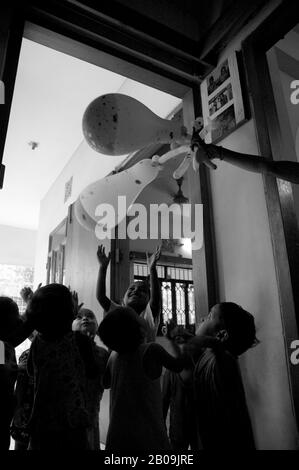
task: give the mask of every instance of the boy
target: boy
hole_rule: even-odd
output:
[[[244,449],[255,449],[254,439],[241,376],[238,363],[238,356],[242,354],[257,343],[254,317],[235,303],[225,302],[216,305],[212,308],[206,320],[200,324],[195,336],[213,336],[221,341],[222,348],[206,348],[197,358],[194,374],[194,391],[197,425],[200,440],[204,449],[221,449],[226,450],[239,448]]]
[[[153,253],[151,257],[147,256],[147,262],[150,274],[150,289],[147,282],[141,281],[133,282],[128,288],[125,294],[122,302],[123,306],[133,308],[138,315],[145,321],[146,327],[146,342],[155,341],[160,320],[161,299],[160,288],[156,267],[156,263],[160,257],[161,247],[157,247],[156,251]],[[104,310],[104,315],[119,306],[118,304],[109,299],[106,295],[106,276],[107,270],[111,257],[110,253],[106,256],[105,249],[101,244],[97,252],[98,261],[100,265],[97,286],[97,299]]]

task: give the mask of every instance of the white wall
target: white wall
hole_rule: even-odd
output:
[[[34,266],[37,231],[3,225],[0,225],[0,264],[27,266]]]
[[[296,428],[291,406],[284,341],[273,255],[263,185],[261,176],[242,171],[223,162],[215,173],[211,174],[211,180],[220,286],[220,296],[222,301],[234,301],[254,314],[257,327],[257,335],[261,342],[259,346],[247,353],[242,359],[241,364],[258,448],[267,449],[286,449],[295,447]],[[252,120],[220,143],[224,146],[240,152],[257,154],[258,150],[254,133],[254,126]]]
[[[215,227],[221,301],[234,301],[254,314],[257,327],[257,335],[262,344],[247,352],[241,359],[241,366],[253,425],[257,448],[262,449],[296,449],[296,427],[293,413],[288,380],[287,365],[274,261],[262,177],[239,169],[221,161],[216,172],[210,172]],[[236,151],[255,154],[259,153],[253,119],[219,143],[224,146]],[[220,59],[219,63],[234,50],[239,49],[241,41],[257,26],[258,20],[248,26],[235,42],[231,43]]]

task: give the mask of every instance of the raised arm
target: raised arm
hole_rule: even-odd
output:
[[[152,379],[156,379],[160,377],[162,372],[162,367],[164,367],[175,372],[181,372],[185,366],[188,362],[189,358],[186,354],[182,354],[178,357],[175,357],[168,353],[160,344],[156,343],[150,343],[144,353],[143,358],[143,367],[146,374]]]
[[[147,255],[147,263],[149,271],[150,277],[150,288],[151,290],[150,305],[154,319],[156,319],[160,316],[161,308],[161,293],[159,281],[156,266],[158,260],[159,260],[161,253],[161,246],[158,246],[155,252],[150,256]]]
[[[96,293],[97,300],[105,311],[108,311],[110,307],[111,301],[106,295],[106,279],[107,269],[111,258],[111,254],[106,255],[104,245],[100,245],[97,252],[97,256],[99,263],[99,270],[97,282]]]
[[[295,184],[299,184],[299,163],[291,161],[273,161],[261,156],[245,154],[233,151],[220,146],[209,144],[207,146],[210,159],[219,159],[238,167],[247,171],[258,173],[271,175],[277,178],[285,180]],[[200,149],[197,153],[197,159],[200,164],[203,151]]]
[[[207,336],[203,336],[196,336],[187,342],[184,346],[183,352],[182,353],[178,347],[176,349],[177,357],[175,357],[170,354],[158,343],[150,343],[146,349],[143,356],[143,367],[146,374],[152,379],[156,379],[160,377],[162,372],[162,367],[175,372],[180,372],[189,365],[192,357],[197,356],[202,349],[208,347],[217,348],[221,348],[221,341],[215,337]]]

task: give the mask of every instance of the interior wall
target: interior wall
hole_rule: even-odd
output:
[[[295,449],[297,434],[288,380],[287,363],[279,301],[278,290],[262,176],[244,171],[223,162],[218,162],[218,170],[210,172],[216,241],[220,297],[220,301],[234,301],[254,314],[260,344],[255,348],[247,352],[241,359],[241,366],[254,432],[257,449]],[[221,141],[220,145],[233,150],[251,154],[259,154],[254,121],[252,119]],[[249,24],[234,42],[229,44],[218,62],[222,62],[232,51],[240,49],[241,42],[271,11],[263,12],[253,23]]]
[[[0,264],[27,266],[34,266],[37,231],[26,229],[3,225],[0,225]]]

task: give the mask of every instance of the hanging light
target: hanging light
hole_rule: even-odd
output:
[[[174,195],[173,200],[174,203],[179,204],[181,205],[189,202],[189,199],[186,197],[184,195],[181,188],[183,180],[183,177],[180,178],[176,180],[179,188],[177,193]]]

